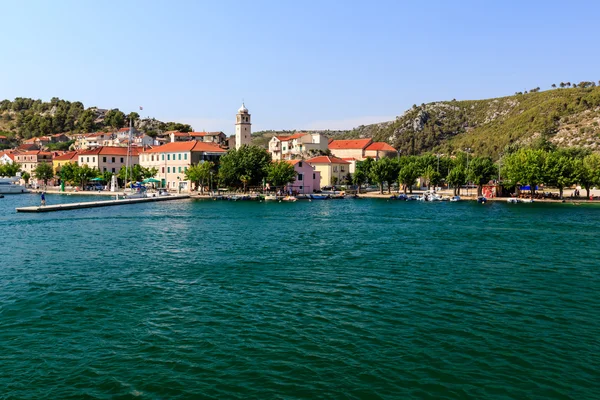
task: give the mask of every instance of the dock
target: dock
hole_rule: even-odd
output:
[[[172,195],[168,196],[162,196],[142,198],[111,200],[86,202],[57,204],[51,205],[22,207],[16,208],[16,212],[27,212],[32,213],[49,212],[80,209],[103,207],[152,202],[169,201],[188,199],[192,196],[189,195]]]

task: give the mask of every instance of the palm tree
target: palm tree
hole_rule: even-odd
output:
[[[243,187],[243,191],[245,194],[246,190],[246,187],[248,183],[250,180],[250,176],[246,175],[242,175],[240,178],[241,183],[242,181]]]
[[[552,88],[556,88],[557,86],[557,85],[553,83],[551,86]]]

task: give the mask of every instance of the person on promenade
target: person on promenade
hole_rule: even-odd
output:
[[[45,192],[42,191],[41,194],[41,206],[45,206],[46,205]]]

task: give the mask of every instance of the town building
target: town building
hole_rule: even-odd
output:
[[[6,136],[0,135],[0,144],[4,145],[8,144],[8,138]]]
[[[329,142],[329,149],[331,154],[344,160],[350,162],[350,174],[355,172],[356,163],[364,160],[368,157],[377,160],[384,157],[390,157],[398,155],[396,149],[384,142],[373,142],[372,139],[367,138],[365,139],[343,140],[333,140]]]
[[[12,164],[14,161],[15,152],[12,150],[8,150],[4,151],[0,151],[0,165],[5,164]]]
[[[153,178],[161,180],[161,186],[173,190],[180,192],[193,191],[192,182],[186,179],[185,172],[192,166],[207,161],[217,162],[221,155],[225,153],[224,149],[213,143],[206,143],[193,140],[194,141],[177,142],[173,142],[144,151],[140,155],[140,165],[146,168],[156,168],[158,172]]]
[[[269,142],[269,150],[274,160],[284,160],[301,159],[317,155],[321,152],[326,152],[328,148],[328,139],[325,135],[318,133],[311,133],[301,132],[288,136],[273,136]]]
[[[251,115],[248,110],[242,102],[242,106],[238,109],[238,113],[236,114],[235,135],[235,148],[238,149],[242,146],[251,144]]]
[[[201,141],[207,143],[214,143],[220,145],[225,145],[227,140],[227,136],[222,132],[191,132],[189,133],[191,140]]]
[[[78,152],[66,152],[59,155],[54,155],[52,161],[54,174],[56,175],[60,174],[61,167],[68,163],[73,163],[77,164],[78,160]]]
[[[288,160],[287,162],[294,166],[294,170],[296,171],[296,178],[294,182],[287,185],[300,194],[307,194],[314,193],[315,191],[320,189],[321,175],[320,171],[316,170],[310,163],[302,160]]]
[[[315,168],[313,170],[320,172],[320,185],[325,186],[339,184],[345,179],[349,172],[350,162],[334,156],[318,156],[305,161]]]
[[[31,151],[27,151],[14,154],[14,162],[15,162],[21,165],[21,173],[27,172],[31,175],[35,175],[33,172],[40,163],[45,163],[52,164],[52,158],[53,154],[50,152],[46,152],[38,150]]]
[[[87,165],[91,168],[95,168],[102,172],[107,172],[118,173],[122,167],[127,165],[131,166],[139,164],[139,158],[140,148],[136,147],[131,147],[130,160],[127,162],[128,148],[126,147],[104,146],[100,146],[95,148],[79,152],[77,161],[79,165]]]

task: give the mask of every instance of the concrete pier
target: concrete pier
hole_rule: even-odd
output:
[[[42,206],[33,206],[16,208],[16,212],[28,212],[33,213],[58,211],[79,209],[114,206],[140,203],[166,201],[189,199],[191,195],[171,195],[169,196],[162,196],[142,198],[111,200],[86,202],[57,204]]]

